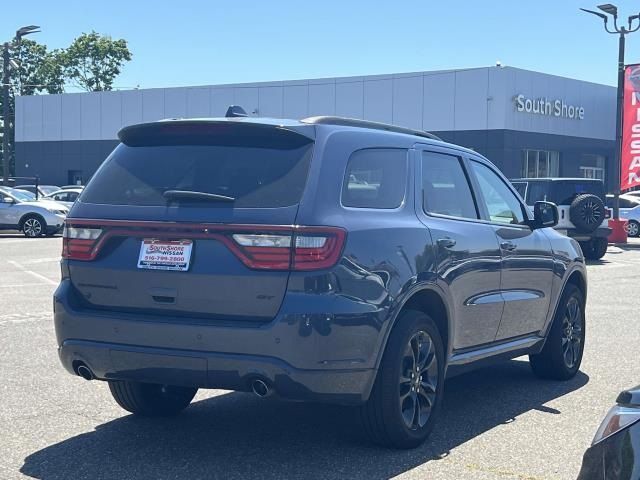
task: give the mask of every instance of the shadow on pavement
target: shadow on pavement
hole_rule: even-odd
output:
[[[581,373],[568,382],[541,381],[533,376],[527,362],[511,361],[504,364],[474,372],[449,380],[446,386],[444,407],[439,423],[427,444],[413,451],[394,451],[372,446],[361,436],[354,409],[336,406],[285,402],[274,399],[261,400],[248,394],[232,393],[194,403],[178,418],[157,420],[135,418],[130,415],[97,426],[95,431],[70,438],[29,455],[20,471],[24,474],[40,479],[66,479],[125,478],[147,479],[240,478],[316,478],[385,479],[447,455],[450,450],[501,424],[516,422],[519,415],[534,409],[551,415],[562,413],[543,404],[578,389],[588,383],[588,376]]]

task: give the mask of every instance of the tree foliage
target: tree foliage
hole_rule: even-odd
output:
[[[51,93],[62,93],[64,90],[64,74],[61,62],[61,52],[58,50],[48,51],[46,46],[29,39],[23,39],[15,50],[13,56],[16,60],[18,64],[18,68],[13,76],[14,90],[21,95],[31,95],[42,92]]]
[[[88,91],[96,91],[111,90],[115,79],[120,73],[122,67],[126,62],[131,60],[131,54],[128,48],[126,40],[122,39],[114,40],[107,36],[101,36],[93,30],[90,34],[84,33],[74,40],[70,46],[59,54],[60,62],[66,78],[79,87]]]
[[[88,91],[112,90],[114,82],[125,63],[131,60],[132,55],[128,48],[127,41],[123,39],[114,40],[108,36],[103,36],[93,31],[89,33],[83,33],[66,49],[50,50],[44,45],[30,39],[22,39],[20,43],[14,45],[11,51],[11,57],[16,63],[11,67],[9,110],[8,122],[2,117],[3,107],[3,98],[0,91],[0,149],[5,133],[9,138],[9,147],[10,173],[14,173],[14,129],[15,95],[32,95],[40,93],[63,93],[67,83]],[[0,177],[2,174],[2,153],[0,153]],[[0,77],[1,79],[2,58],[0,54]]]

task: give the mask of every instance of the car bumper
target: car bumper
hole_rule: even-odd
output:
[[[576,229],[572,229],[558,230],[559,232],[564,234],[569,237],[581,242],[588,241],[594,238],[606,238],[612,233],[612,229],[608,227],[599,227],[592,232],[586,233],[582,231]]]
[[[47,225],[47,233],[56,233],[62,230],[66,216],[64,215],[60,215],[51,213],[51,214],[45,216],[44,218]]]
[[[79,309],[73,305],[70,281],[63,280],[54,295],[54,319],[60,359],[65,369],[74,374],[78,365],[82,363],[89,367],[98,380],[121,380],[246,391],[250,391],[252,380],[262,379],[280,396],[296,400],[306,400],[355,405],[363,403],[369,396],[377,371],[364,360],[350,359],[327,360],[328,352],[354,348],[362,338],[362,326],[352,326],[354,336],[338,328],[333,331],[304,331],[300,328],[310,322],[294,323],[291,315],[279,316],[268,325],[259,327],[232,327],[159,321],[155,317],[142,318],[118,313]]]

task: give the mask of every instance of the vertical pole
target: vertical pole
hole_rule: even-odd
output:
[[[10,157],[9,152],[9,129],[10,117],[9,94],[10,83],[9,44],[5,42],[3,50],[3,74],[2,78],[3,96],[3,148],[2,152],[3,160],[3,185],[7,186],[8,182]]]
[[[625,37],[626,31],[623,26],[620,32],[619,37],[618,75],[617,96],[616,125],[616,150],[614,158],[614,166],[613,170],[614,182],[614,200],[613,219],[619,220],[619,201],[621,178],[622,137],[622,116],[624,92],[625,56]]]

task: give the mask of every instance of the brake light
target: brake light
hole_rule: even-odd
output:
[[[290,269],[298,271],[304,271],[324,269],[332,266],[337,262],[342,251],[345,237],[344,230],[331,227],[297,227],[289,234],[263,234],[259,233],[245,234],[233,234],[232,238],[238,248],[232,248],[247,267],[257,269],[271,269],[275,270]]]
[[[97,244],[99,238],[102,233],[102,229],[98,228],[92,228],[72,227],[65,224],[63,232],[63,245],[62,256],[63,258],[79,260],[90,260],[94,258],[95,254],[94,250]]]

